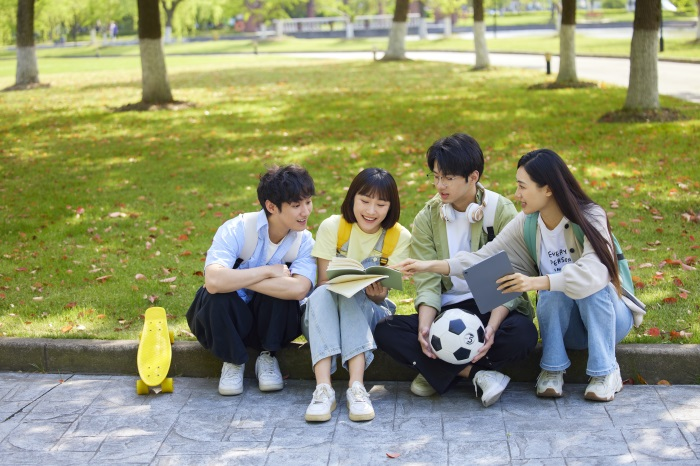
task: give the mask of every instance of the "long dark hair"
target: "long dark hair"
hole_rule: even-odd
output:
[[[585,193],[561,157],[550,149],[537,149],[522,156],[518,162],[518,168],[523,167],[531,179],[540,186],[549,186],[554,198],[565,217],[580,226],[601,261],[607,268],[613,284],[620,294],[621,288],[617,258],[613,251],[613,246],[588,220],[585,216],[585,212],[595,205],[594,201]],[[607,231],[612,238],[609,222],[606,217]]]
[[[341,206],[341,212],[345,220],[349,223],[356,223],[357,220],[353,212],[354,199],[357,194],[364,195],[371,197],[375,195],[381,200],[390,203],[389,209],[386,217],[381,224],[382,228],[390,229],[399,221],[401,208],[397,184],[391,174],[386,170],[379,168],[367,168],[358,173],[351,183],[345,198]]]

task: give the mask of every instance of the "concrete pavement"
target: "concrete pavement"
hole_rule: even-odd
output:
[[[303,417],[313,389],[312,381],[288,380],[282,393],[261,393],[253,379],[246,379],[244,393],[234,398],[217,395],[217,378],[175,378],[174,393],[136,396],[134,376],[36,374],[4,372],[0,374],[0,454],[4,464],[168,464],[304,465],[448,464],[523,465],[659,464],[700,465],[700,386],[626,386],[610,404],[585,401],[582,396],[585,385],[566,383],[564,397],[555,400],[536,398],[532,383],[511,383],[497,404],[484,409],[469,385],[460,385],[446,395],[420,398],[410,394],[408,382],[372,382],[367,384],[377,415],[374,421],[356,423],[348,420],[343,381],[334,384],[339,405],[327,423],[307,424]]]
[[[700,63],[684,63],[668,61],[658,61],[659,93],[700,104]],[[576,61],[578,78],[582,80],[589,80],[627,87],[629,82],[629,58],[610,58],[577,56]],[[518,54],[489,52],[492,67],[512,67],[541,70],[544,81],[546,66],[544,56],[540,54]],[[475,54],[471,52],[448,52],[427,51],[423,52],[407,52],[407,57],[414,60],[436,61],[468,65],[475,65]],[[373,56],[372,52],[323,53],[292,53],[288,55],[309,58],[327,58],[338,59],[371,60]],[[555,78],[559,65],[559,56],[553,56],[551,62],[552,73]],[[377,59],[381,58],[383,53],[377,52]]]

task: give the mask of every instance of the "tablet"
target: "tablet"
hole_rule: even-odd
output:
[[[483,260],[464,270],[464,277],[468,284],[478,308],[482,314],[488,313],[497,307],[522,295],[516,292],[503,293],[497,289],[498,285],[496,280],[506,275],[513,274],[514,270],[505,251],[501,251]]]

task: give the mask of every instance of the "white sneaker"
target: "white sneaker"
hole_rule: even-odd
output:
[[[428,382],[423,375],[419,373],[412,382],[410,388],[411,392],[417,396],[426,397],[434,395],[436,391]]]
[[[478,394],[477,384],[483,391],[481,399],[484,406],[488,407],[495,403],[500,397],[503,392],[510,381],[510,377],[496,371],[489,371],[481,370],[473,378],[475,390],[475,394]]]
[[[536,387],[536,395],[540,397],[561,397],[563,390],[563,375],[566,371],[552,371],[542,370],[537,378]]]
[[[599,401],[612,401],[616,393],[622,390],[623,386],[619,366],[616,366],[616,369],[610,374],[603,376],[596,376],[592,377],[585,391],[584,399]]]
[[[370,396],[365,389],[365,388],[359,381],[355,381],[346,393],[350,421],[366,421],[374,419],[375,413],[370,400]]]
[[[305,421],[320,422],[331,420],[331,414],[336,408],[336,402],[335,393],[332,387],[329,384],[323,383],[316,386],[312,400],[306,411],[305,416]]]
[[[284,383],[279,367],[277,359],[267,351],[261,352],[256,361],[255,370],[259,385],[259,389],[262,391],[277,391],[283,389]]]
[[[245,366],[245,364],[238,365],[225,362],[223,364],[218,390],[220,394],[225,396],[234,395],[240,395],[243,391],[243,377]]]

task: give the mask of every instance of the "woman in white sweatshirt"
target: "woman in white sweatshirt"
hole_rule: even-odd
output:
[[[617,258],[614,252],[609,223],[605,211],[587,196],[563,160],[550,149],[539,149],[525,155],[518,161],[516,199],[523,209],[493,241],[474,253],[460,252],[454,258],[444,261],[417,261],[410,258],[399,265],[405,274],[428,272],[461,276],[464,269],[504,249],[517,272],[497,280],[503,292],[538,291],[537,315],[544,351],[540,364],[542,370],[537,380],[537,396],[562,397],[563,375],[570,364],[566,349],[588,349],[587,373],[591,378],[584,395],[587,400],[611,401],[623,386],[614,346],[625,337],[639,316],[633,316],[627,300],[623,300]],[[531,257],[526,240],[526,229],[536,221],[536,261]],[[583,245],[576,239],[575,228],[580,228],[584,235]]]

